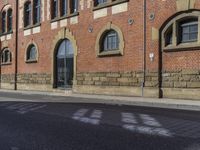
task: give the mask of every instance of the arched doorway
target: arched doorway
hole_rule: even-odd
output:
[[[61,42],[58,46],[56,56],[56,87],[59,88],[71,88],[73,84],[74,68],[74,52],[72,44],[68,39],[65,39],[61,41]]]

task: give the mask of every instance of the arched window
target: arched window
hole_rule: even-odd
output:
[[[41,10],[41,1],[39,0],[34,0],[33,3],[33,24],[36,24],[40,22]]]
[[[30,25],[31,25],[31,9],[32,11],[31,7],[31,3],[32,2],[28,1],[24,4],[24,27],[26,27]]]
[[[106,24],[99,32],[96,39],[95,48],[97,56],[101,57],[105,56],[118,55],[118,56],[123,55],[124,47],[124,38],[123,34],[121,30],[118,26],[115,25],[110,22]]]
[[[56,19],[54,18],[58,17],[58,0],[51,0],[51,19]]]
[[[117,32],[113,30],[110,30],[108,31],[104,34],[103,35],[101,43],[101,50],[104,51],[118,50],[119,48],[119,40]]]
[[[10,32],[12,31],[12,17],[13,19],[12,13],[12,9],[9,9],[7,15],[7,31]]]
[[[199,30],[199,24],[200,12],[194,11],[195,12],[190,12],[179,14],[173,18],[168,22],[164,25],[161,31],[162,39],[161,38],[162,44],[162,50],[165,51],[184,50],[191,50],[190,46],[191,48],[199,47],[200,38],[199,40],[200,35]]]
[[[66,16],[68,12],[68,0],[61,0],[61,6],[60,4],[61,11],[60,12],[61,16]]]
[[[1,63],[3,64],[7,64],[11,62],[12,60],[11,51],[10,53],[9,48],[8,50],[7,48],[3,50],[1,54]]]
[[[32,44],[28,47],[26,55],[26,61],[36,61],[37,59],[37,50],[34,44]]]
[[[2,33],[5,33],[6,31],[6,12],[4,10],[2,13]]]

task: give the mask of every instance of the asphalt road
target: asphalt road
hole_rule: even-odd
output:
[[[200,112],[184,111],[180,110],[160,109],[143,107],[123,106],[112,105],[94,104],[62,103],[48,103],[26,102],[2,102],[0,104],[0,150],[200,150]],[[35,96],[35,99],[39,100],[40,96]],[[31,98],[33,101],[34,97],[32,94]]]

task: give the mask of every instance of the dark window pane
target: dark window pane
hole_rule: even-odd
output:
[[[34,3],[34,10],[33,23],[36,24],[40,22],[40,18],[41,14],[40,15],[41,11],[41,4],[40,0],[35,0]]]
[[[8,29],[8,32],[11,32],[12,30],[12,9],[9,9],[8,12],[8,21],[7,25]]]
[[[1,62],[3,63],[7,63],[11,62],[11,53],[7,48],[5,51],[4,49],[1,55]]]
[[[196,40],[198,38],[196,33],[191,33],[189,39],[192,40]]]
[[[198,32],[198,25],[193,25],[191,26],[190,27],[190,32]]]
[[[189,39],[189,34],[183,34],[182,37],[182,41],[188,41]]]
[[[63,16],[67,15],[68,1],[69,0],[61,0],[61,16]]]
[[[71,13],[74,13],[78,11],[78,0],[72,0],[71,9]]]
[[[58,0],[52,0],[51,6],[52,10],[51,11],[51,15],[52,19],[56,18],[58,15]]]
[[[103,47],[103,51],[114,50],[118,49],[119,48],[119,44],[118,35],[115,31],[112,30],[110,31],[106,34],[104,36],[102,45]]]
[[[31,4],[32,3],[29,2],[25,3],[24,12],[24,25],[25,27],[31,24]]]
[[[189,33],[190,31],[189,30],[189,26],[186,26],[182,28],[183,35],[185,33]]]
[[[181,42],[192,42],[197,40],[198,38],[198,21],[190,20],[186,21],[185,21],[180,24],[180,32]]]
[[[34,45],[30,45],[32,46],[29,46],[27,53],[27,60],[36,60],[37,55],[37,51],[35,46]]]
[[[3,12],[2,15],[2,33],[5,33],[6,31],[6,12]]]

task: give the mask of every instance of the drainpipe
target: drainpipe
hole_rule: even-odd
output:
[[[147,6],[146,2],[147,4],[146,0],[143,0],[143,6],[144,4],[143,9],[143,81],[141,87],[142,85],[142,97],[144,97],[144,91],[145,83],[146,69],[146,39],[147,41],[146,37],[147,33],[146,32],[147,23],[146,19],[147,13]]]
[[[2,77],[1,72],[1,63],[2,59],[1,61],[2,58],[1,56],[0,60],[0,90],[1,88],[1,75]],[[2,48],[1,45],[2,43],[0,41],[0,57],[1,55],[2,57],[1,51],[2,53],[1,48]]]
[[[14,90],[17,90],[17,80],[18,66],[18,14],[19,16],[18,11],[19,0],[16,0],[16,19],[15,24],[16,28],[15,31],[16,29],[15,37],[16,41],[15,39],[15,71],[14,82],[15,86],[14,84]]]

